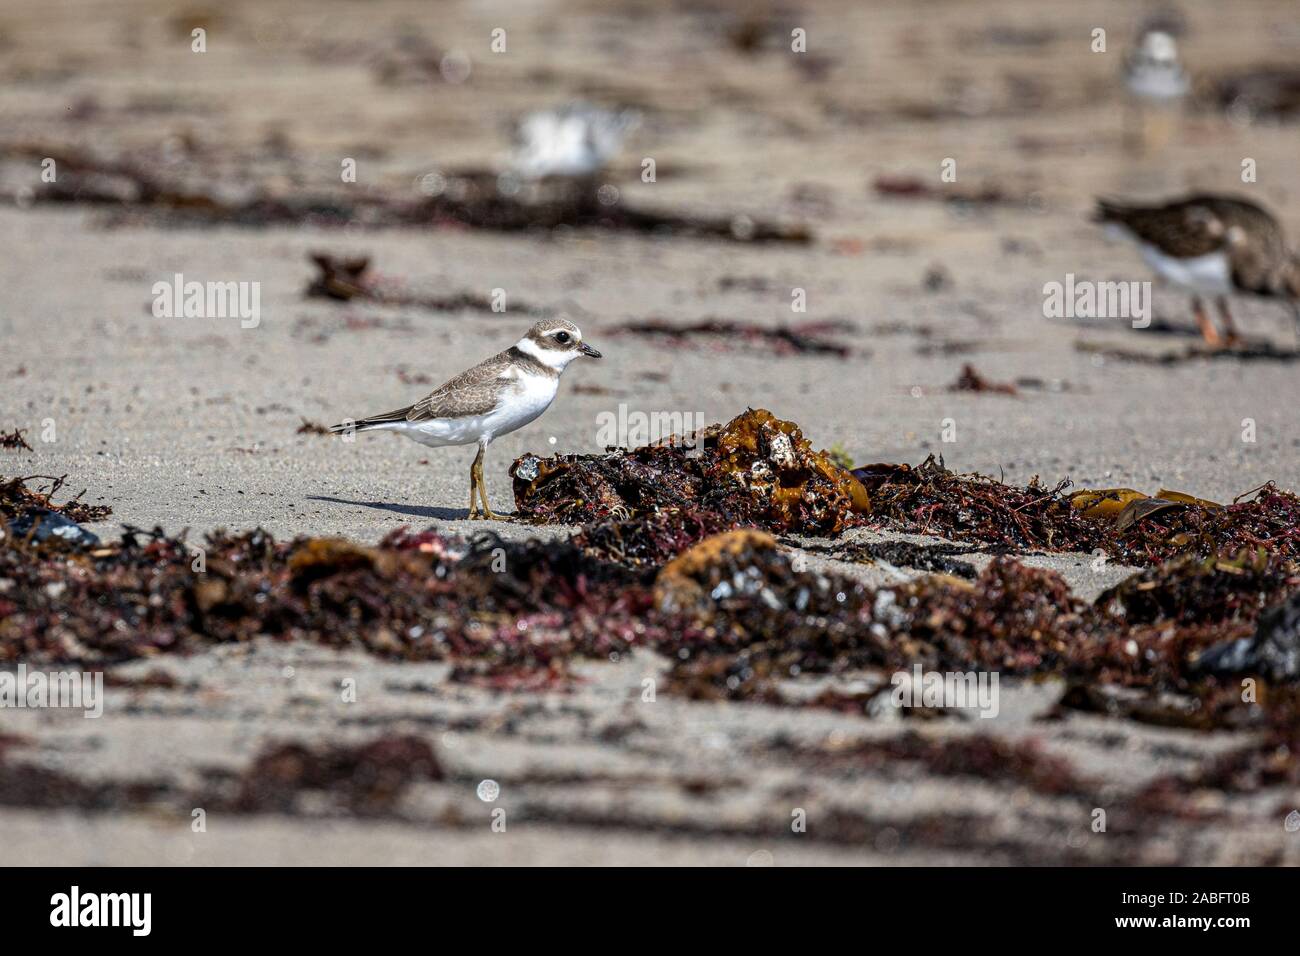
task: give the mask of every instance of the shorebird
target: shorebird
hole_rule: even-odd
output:
[[[1140,34],[1134,49],[1129,52],[1124,61],[1124,82],[1129,91],[1138,98],[1160,102],[1166,102],[1180,99],[1187,93],[1189,86],[1188,78],[1179,59],[1177,44],[1172,34],[1162,29],[1148,28]]]
[[[1131,117],[1128,139],[1131,146],[1141,149],[1154,149],[1164,144],[1172,131],[1173,112],[1189,90],[1189,81],[1179,58],[1177,44],[1172,33],[1159,26],[1149,26],[1142,29],[1134,47],[1125,57],[1123,65],[1123,81],[1132,98],[1132,104],[1127,112]]]
[[[639,116],[632,110],[613,111],[576,102],[556,109],[533,112],[520,121],[514,132],[515,150],[512,165],[513,171],[526,178],[535,179],[548,176],[583,177],[595,175],[616,156],[627,133],[639,123]]]
[[[1300,260],[1288,250],[1282,227],[1271,214],[1248,200],[1206,194],[1188,197],[1161,205],[1145,206],[1099,200],[1094,220],[1106,224],[1109,231],[1136,242],[1145,261],[1164,280],[1193,293],[1192,307],[1204,339],[1214,347],[1240,341],[1228,304],[1229,294],[1240,293],[1279,299],[1289,304],[1300,335]],[[1214,295],[1225,326],[1222,337],[1205,311],[1202,295]]]
[[[477,443],[478,450],[470,471],[470,518],[500,519],[489,506],[482,465],[487,447],[497,437],[525,426],[545,412],[556,396],[561,373],[578,356],[601,357],[601,353],[583,341],[579,328],[569,320],[557,318],[538,322],[512,346],[449,380],[420,401],[393,411],[331,426],[332,433],[375,430],[395,431],[428,447]]]

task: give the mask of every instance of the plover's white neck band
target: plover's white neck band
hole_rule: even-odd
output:
[[[544,365],[558,372],[563,371],[573,356],[572,353],[561,352],[539,348],[529,337],[524,337],[515,344],[515,348]]]

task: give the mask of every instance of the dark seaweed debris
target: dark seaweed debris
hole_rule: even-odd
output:
[[[900,762],[919,762],[931,773],[946,777],[965,777],[996,782],[1015,782],[1036,793],[1053,796],[1093,796],[1096,791],[1096,783],[1083,778],[1067,760],[1047,753],[1035,740],[1005,741],[993,736],[974,734],[961,737],[934,739],[911,731],[891,738],[858,742],[849,747],[818,749],[789,748],[791,756],[801,761],[857,772],[886,770]]]
[[[631,450],[612,450],[600,455],[523,456],[510,468],[520,516],[540,524],[640,520],[667,510],[713,513],[716,528],[753,526],[777,533],[836,534],[851,526],[870,525],[1011,549],[1101,553],[1138,566],[1157,564],[1183,554],[1213,558],[1255,548],[1284,557],[1300,557],[1300,498],[1269,483],[1226,506],[1168,490],[1151,497],[1127,488],[1067,493],[1068,479],[1049,487],[1035,479],[1022,488],[976,474],[959,475],[931,455],[918,466],[882,463],[845,471],[831,452],[813,452],[797,425],[752,409],[724,426],[715,425]]]
[[[1211,647],[1200,655],[1195,666],[1198,672],[1227,675],[1236,674],[1258,674],[1275,683],[1294,682],[1300,679],[1300,593],[1296,593],[1287,601],[1272,608],[1260,617],[1255,633],[1247,638],[1241,638]]]
[[[1266,340],[1246,340],[1236,345],[1212,348],[1202,345],[1190,345],[1183,349],[1160,351],[1124,348],[1082,341],[1074,343],[1076,350],[1100,356],[1106,359],[1145,365],[1172,366],[1205,361],[1225,361],[1229,360],[1290,362],[1300,360],[1300,350],[1282,348]]]
[[[444,776],[430,745],[417,737],[384,737],[359,746],[325,745],[315,748],[295,743],[288,743],[264,749],[241,776],[240,787],[233,809],[242,812],[291,812],[300,794],[305,791],[331,792],[352,814],[379,815],[391,812],[410,784],[420,780],[438,781]]]
[[[24,437],[24,430],[20,429],[16,429],[11,432],[4,433],[0,433],[0,448],[16,450],[33,450]]]
[[[1091,686],[1118,685],[1193,697],[1188,726],[1247,719],[1219,678],[1196,667],[1197,657],[1218,643],[1251,635],[1261,614],[1296,593],[1300,577],[1274,555],[1267,564],[1177,562],[1143,573],[1090,606],[1074,597],[1059,575],[998,557],[969,582],[941,574],[878,589],[831,571],[798,570],[770,535],[754,528],[709,535],[706,517],[667,513],[654,533],[643,539],[614,524],[593,526],[571,541],[508,542],[489,534],[468,541],[431,532],[399,531],[374,548],[328,537],[279,544],[263,532],[207,538],[203,572],[194,568],[194,549],[183,540],[129,528],[119,543],[79,555],[0,541],[0,659],[101,664],[264,637],[360,648],[390,658],[447,660],[504,688],[529,684],[528,671],[547,670],[562,680],[565,662],[646,648],[671,658],[670,688],[682,693],[780,702],[774,683],[796,674],[921,667],[941,671],[998,671],[1008,676],[1050,674]],[[653,563],[694,540],[656,570]]]
[[[762,409],[749,410],[728,423],[632,450],[598,455],[567,455],[542,459],[527,454],[511,466],[516,503],[522,517],[538,523],[583,523],[611,518],[617,520],[642,519],[665,510],[712,512],[723,527],[751,525],[778,532],[835,533],[858,522],[870,505],[861,485],[824,452],[815,452],[798,427]]]
[[[91,522],[103,520],[113,513],[111,507],[85,504],[79,500],[85,493],[85,489],[63,504],[54,504],[52,498],[61,491],[68,476],[31,475],[21,478],[7,479],[0,475],[0,519],[9,522],[33,513],[52,512],[61,515],[74,522]],[[28,488],[26,482],[42,479],[51,483],[43,491],[34,491]]]
[[[961,541],[977,541],[1009,547],[1088,552],[1105,544],[1104,526],[1088,519],[1072,508],[1064,493],[1070,483],[1064,481],[1050,488],[1035,481],[1020,489],[983,476],[954,474],[932,455],[918,466],[879,464],[859,467],[852,472],[870,493],[874,517],[893,529],[916,533],[938,535]]]
[[[664,319],[650,319],[625,323],[609,330],[614,334],[623,333],[666,339],[676,344],[697,344],[704,339],[720,347],[733,348],[737,346],[761,347],[780,355],[807,354],[826,354],[845,358],[853,351],[849,346],[836,341],[828,336],[853,331],[851,323],[836,321],[820,321],[770,327],[745,321],[712,318],[690,323],[679,323]]]
[[[1007,383],[992,382],[977,372],[973,365],[968,363],[963,366],[961,373],[958,377],[947,389],[951,392],[967,392],[1001,394],[1013,396],[1020,394],[1015,384]]]
[[[918,176],[902,175],[880,175],[873,180],[872,189],[878,196],[909,200],[930,200],[971,206],[1000,205],[1027,206],[1033,203],[1032,197],[1013,195],[998,185],[988,184],[973,189],[965,187],[949,186],[937,187]]]
[[[497,313],[502,312],[488,296],[465,292],[449,295],[418,294],[408,289],[404,283],[371,273],[369,257],[343,259],[324,253],[313,253],[309,257],[319,270],[306,289],[305,296],[344,301],[357,300],[395,307],[412,307],[442,312],[470,311]],[[510,312],[532,316],[548,314],[545,310],[512,300],[509,304]]]
[[[1214,98],[1220,107],[1234,117],[1253,120],[1266,119],[1289,121],[1300,115],[1300,71],[1292,66],[1275,66],[1254,69],[1222,78],[1216,84]]]
[[[809,243],[813,236],[806,226],[774,223],[742,215],[723,217],[693,213],[659,212],[632,207],[587,180],[554,183],[540,196],[524,196],[500,190],[500,177],[486,170],[440,176],[443,184],[436,194],[410,199],[379,195],[272,195],[258,192],[236,199],[166,181],[147,170],[145,164],[129,159],[107,160],[85,152],[61,149],[45,144],[0,145],[0,158],[56,159],[59,170],[58,182],[42,184],[32,197],[37,202],[93,204],[118,209],[117,221],[128,223],[142,215],[178,225],[232,225],[263,227],[278,225],[346,226],[363,229],[441,226],[465,227],[504,232],[545,231],[568,228],[593,229],[757,243],[774,242]]]
[[[17,761],[0,746],[0,806],[57,808],[68,807],[92,811],[173,808],[187,815],[193,806],[230,813],[302,813],[299,797],[307,793],[324,795],[336,805],[332,809],[360,816],[393,815],[409,787],[416,782],[443,780],[443,772],[430,744],[414,736],[387,736],[359,744],[273,744],[262,749],[247,766],[235,774],[223,768],[204,772],[204,781],[188,790],[164,780],[90,780],[36,764]]]
[[[316,421],[302,418],[300,427],[296,430],[296,434],[311,435],[330,435],[331,433],[328,427]]]
[[[1255,548],[1284,557],[1300,557],[1300,498],[1268,484],[1256,490],[1251,498],[1225,506],[1166,491],[1152,499],[1133,491],[1130,495],[1146,501],[1127,511],[1089,513],[1097,496],[1110,492],[1080,492],[1067,496],[1068,480],[1049,488],[1034,479],[1025,488],[1010,486],[980,475],[956,475],[931,456],[919,466],[884,464],[863,466],[852,471],[871,495],[873,517],[893,529],[1017,548],[1091,553],[1098,548],[1113,558],[1134,565],[1156,564],[1184,554],[1213,557]]]

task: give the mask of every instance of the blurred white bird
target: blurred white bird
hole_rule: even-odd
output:
[[[1135,49],[1126,57],[1124,68],[1125,84],[1132,94],[1142,99],[1164,102],[1176,100],[1187,94],[1189,86],[1188,78],[1179,59],[1177,43],[1171,34],[1159,29],[1148,29],[1141,34]]]
[[[639,123],[639,114],[630,110],[614,111],[579,103],[529,114],[515,127],[515,149],[512,160],[512,170],[521,177],[534,179],[549,176],[579,177],[592,175],[606,166],[620,152],[625,135]]]
[[[1125,111],[1126,141],[1130,149],[1139,152],[1155,152],[1164,146],[1173,135],[1180,105],[1191,85],[1180,61],[1177,44],[1173,34],[1158,26],[1142,28],[1135,46],[1124,59],[1123,79],[1130,96],[1128,107]]]

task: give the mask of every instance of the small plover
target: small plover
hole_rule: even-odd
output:
[[[419,443],[433,447],[476,443],[479,448],[470,471],[470,518],[480,517],[479,500],[483,518],[500,519],[489,507],[482,462],[488,445],[497,437],[527,425],[545,412],[556,396],[561,373],[578,356],[601,357],[601,353],[583,341],[579,328],[569,320],[559,318],[539,321],[514,345],[446,382],[419,402],[393,411],[331,426],[333,433],[375,430],[394,430]]]
[[[513,171],[525,178],[536,179],[548,176],[582,177],[595,175],[617,155],[627,133],[639,123],[639,114],[630,110],[613,111],[576,102],[556,109],[533,112],[523,119],[514,130],[515,151],[512,163]]]
[[[1172,136],[1177,108],[1189,89],[1189,82],[1179,58],[1177,45],[1173,35],[1162,28],[1143,28],[1134,49],[1124,58],[1123,79],[1131,97],[1125,112],[1127,129],[1125,139],[1130,148],[1139,151],[1153,151],[1163,146]]]
[[[1134,48],[1126,57],[1124,63],[1124,83],[1133,95],[1142,99],[1163,102],[1180,99],[1187,93],[1189,86],[1188,78],[1179,59],[1177,44],[1172,34],[1162,29],[1148,28],[1141,33]]]
[[[1273,216],[1250,201],[1214,195],[1196,195],[1160,205],[1144,206],[1099,200],[1094,220],[1106,224],[1108,232],[1135,241],[1147,265],[1166,281],[1193,293],[1193,309],[1203,337],[1214,346],[1238,341],[1238,334],[1228,306],[1228,296],[1235,292],[1283,300],[1290,306],[1300,334],[1300,260],[1289,252],[1282,228]],[[1220,335],[1205,312],[1201,295],[1215,295],[1224,323],[1224,336]]]

